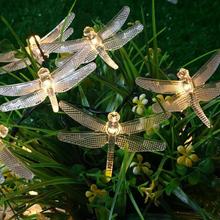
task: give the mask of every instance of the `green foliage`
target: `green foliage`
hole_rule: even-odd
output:
[[[118,149],[116,153],[113,177],[110,182],[106,181],[103,172],[105,166],[106,148],[94,150],[83,149],[79,147],[59,142],[56,137],[58,131],[63,130],[79,131],[85,129],[61,112],[55,115],[49,107],[49,102],[45,102],[32,109],[16,111],[8,114],[0,112],[0,122],[10,128],[10,134],[6,140],[14,154],[29,166],[36,176],[33,181],[27,182],[12,176],[8,170],[3,171],[7,181],[0,186],[0,205],[12,208],[17,218],[26,219],[36,219],[36,216],[27,218],[22,213],[34,204],[40,204],[43,209],[43,214],[53,219],[92,219],[104,220],[111,219],[192,219],[198,215],[203,219],[219,219],[219,189],[220,185],[218,172],[220,166],[219,162],[220,154],[219,147],[220,119],[220,102],[218,98],[208,103],[203,103],[203,108],[213,123],[213,127],[209,129],[202,124],[191,110],[182,113],[176,113],[160,127],[141,135],[145,137],[150,137],[164,140],[168,147],[164,152],[142,153],[143,161],[151,164],[152,175],[135,175],[130,166],[131,162],[135,160],[135,154]],[[115,109],[120,113],[122,121],[138,117],[131,110],[133,106],[132,100],[134,96],[146,93],[149,103],[144,112],[144,117],[152,114],[151,105],[156,94],[144,91],[136,86],[134,81],[137,76],[149,75],[158,78],[175,78],[176,71],[169,74],[170,69],[174,69],[172,60],[165,46],[158,50],[161,41],[157,40],[159,35],[168,34],[163,26],[158,33],[156,29],[155,6],[153,0],[151,17],[152,23],[146,16],[145,7],[135,9],[140,12],[139,20],[144,24],[152,27],[152,36],[147,32],[149,28],[145,27],[145,42],[139,37],[112,55],[120,68],[116,71],[106,66],[100,58],[96,60],[98,69],[76,88],[57,97],[61,100],[65,100],[89,111],[100,118],[105,118],[107,113]],[[178,153],[176,148],[190,139],[199,160],[190,167],[177,164]],[[25,81],[36,77],[36,63],[31,56],[32,66],[18,74],[9,74],[13,82]],[[4,20],[16,39],[21,49],[20,55],[28,55],[23,44],[6,20]],[[87,191],[93,192],[94,199],[89,199],[85,196]],[[47,64],[54,70],[54,59],[52,58]],[[2,76],[2,83],[9,83],[9,77]],[[216,203],[210,206],[206,204],[213,200],[214,195]],[[39,195],[30,195],[29,191],[36,191]],[[96,184],[97,188],[92,191],[91,185]],[[95,23],[97,29],[100,24]],[[1,98],[2,103],[6,98]]]

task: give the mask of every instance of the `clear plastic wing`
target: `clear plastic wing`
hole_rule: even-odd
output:
[[[69,28],[63,33],[62,37],[62,41],[64,41],[68,39],[73,33],[74,32],[73,28]]]
[[[165,150],[166,146],[166,143],[163,142],[158,140],[146,140],[138,136],[132,136],[118,135],[116,139],[116,144],[122,149],[126,149],[131,152],[148,152],[161,151]]]
[[[72,58],[72,56],[70,56],[63,58],[59,58],[55,60],[55,64],[57,67],[61,67],[62,66]]]
[[[98,51],[90,47],[90,49],[88,46],[88,52],[87,57],[86,57],[84,62],[87,63],[91,62],[91,61],[95,60],[96,56],[97,58],[98,52]]]
[[[63,78],[55,84],[55,91],[59,93],[65,92],[76,86],[79,83],[96,69],[96,65],[95,63],[91,63],[85,66],[84,66],[76,71],[74,71],[74,70],[69,73],[69,75],[64,78]]]
[[[39,80],[32,80],[34,81],[27,82],[16,84],[8,85],[4,86],[0,86],[0,95],[9,96],[21,96],[26,95],[40,89],[40,84]]]
[[[62,30],[64,31],[69,27],[73,20],[75,16],[75,14],[74,13],[70,13],[67,17],[60,22],[54,29],[41,39],[41,43],[51,43],[58,39],[61,35]]]
[[[26,66],[31,64],[32,63],[28,60],[30,59],[25,58],[24,60],[19,60],[8,64],[0,67],[0,74],[5,74],[3,73],[11,72],[22,69],[28,67]]]
[[[216,83],[210,84],[206,84],[206,85],[196,88],[195,93],[195,94],[199,101],[209,101],[215,98],[220,95],[220,82]]]
[[[196,114],[205,125],[209,128],[211,127],[211,124],[209,120],[205,114],[199,103],[199,102],[198,98],[194,95],[192,97],[191,106],[194,111]]]
[[[99,55],[103,60],[104,62],[114,69],[118,69],[118,66],[112,59],[105,50],[101,49],[100,51],[99,49]]]
[[[189,95],[190,94],[178,94],[173,96],[168,100],[162,103],[161,104],[166,111],[171,112],[181,112],[191,105],[191,99]],[[153,111],[157,113],[162,112],[163,112],[163,110],[158,102],[152,105],[152,107]]]
[[[55,53],[71,53],[76,52],[80,50],[84,47],[90,45],[90,42],[87,40],[83,38],[81,39],[71,40],[64,42],[58,42],[47,44],[42,44],[41,47],[44,51],[45,50]]]
[[[90,133],[67,133],[61,132],[59,133],[58,134],[58,139],[61,141],[68,143],[77,145],[88,148],[100,148],[104,146],[107,143],[108,139],[106,134],[104,133],[98,133],[94,132]]]
[[[0,63],[3,62],[7,62],[5,63],[10,62],[14,62],[19,60],[19,59],[15,57],[17,53],[17,51],[11,51],[4,53],[0,54]]]
[[[26,179],[31,180],[34,176],[32,172],[27,168],[25,167],[23,163],[16,158],[5,146],[1,152],[0,150],[0,160],[11,170],[21,177]]]
[[[63,65],[54,71],[53,72],[52,74],[55,81],[56,82],[57,82],[61,79],[65,78],[71,72],[74,70],[76,70],[84,61],[87,56],[88,52],[89,52],[86,47],[76,53],[68,59],[66,61]]]
[[[173,94],[184,92],[183,83],[182,81],[172,80],[160,80],[147,78],[141,77],[137,77],[136,80],[136,84],[141,87],[147,90],[158,93],[166,94],[170,94],[175,93]]]
[[[55,47],[55,45],[53,44],[47,43],[49,44],[44,44],[40,46],[43,52],[49,54],[53,52]],[[73,28],[71,28],[67,29],[63,34],[62,37],[62,41],[64,41],[68,39],[72,34],[73,32]]]
[[[124,24],[127,19],[128,16],[130,12],[130,8],[128,6],[124,6],[114,18],[108,22],[102,30],[98,33],[101,37],[103,40],[108,38],[112,36],[121,29],[121,28]]]
[[[144,117],[140,118],[130,121],[122,123],[120,123],[120,124],[122,128],[121,134],[132,134],[141,132],[147,129],[149,129],[155,126],[156,125],[158,125],[170,117],[170,114],[166,113],[168,114],[160,113],[162,114],[158,114],[145,118]]]
[[[1,171],[0,172],[0,185],[4,183],[5,181],[5,179]]]
[[[106,50],[116,50],[122,47],[131,40],[138,34],[143,30],[143,25],[139,23],[138,23],[129,28],[124,31],[118,33],[111,38],[104,41],[104,46]]]
[[[5,103],[1,105],[0,106],[0,111],[5,112],[14,110],[21,109],[29,107],[35,106],[41,103],[46,99],[47,95],[44,91],[40,90],[33,93],[23,96],[20,97],[11,101]]]
[[[195,85],[198,86],[203,85],[214,73],[217,69],[220,63],[220,51],[219,51],[210,58],[196,73],[192,78]]]
[[[84,126],[92,130],[97,131],[105,132],[105,128],[106,122],[103,121],[86,113],[83,112],[83,111],[72,105],[63,101],[60,101],[59,105],[62,110],[73,119]]]

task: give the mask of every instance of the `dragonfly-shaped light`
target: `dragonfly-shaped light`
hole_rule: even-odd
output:
[[[209,120],[206,116],[201,107],[199,103],[201,101],[209,101],[216,97],[220,95],[220,82],[208,84],[204,84],[213,74],[217,69],[220,62],[220,51],[213,56],[198,70],[196,74],[190,77],[188,70],[181,68],[177,75],[180,80],[161,80],[138,77],[136,80],[136,84],[143,88],[157,93],[168,94],[175,94],[168,100],[163,103],[161,103],[165,110],[172,112],[180,112],[191,106],[197,115],[206,126],[210,128],[211,124]],[[158,102],[152,106],[155,113],[162,112],[163,110]]]
[[[5,144],[3,142],[2,138],[4,138],[7,136],[8,132],[8,128],[3,125],[0,125],[0,161],[4,163],[7,167],[21,177],[22,177],[29,180],[33,178],[33,173],[23,165],[23,163],[16,158],[9,150]]]
[[[67,63],[61,67],[57,69],[51,73],[47,68],[40,68],[37,74],[39,78],[35,80],[28,82],[21,83],[12,85],[0,86],[0,95],[9,96],[22,96],[18,98],[0,105],[0,111],[5,112],[13,110],[25,108],[35,106],[41,103],[48,97],[49,97],[52,107],[54,112],[58,112],[59,108],[56,95],[58,93],[62,93],[67,91],[74,87],[92,72],[94,71],[96,67],[95,63],[91,63],[86,65],[82,67],[77,70],[75,70],[81,63],[86,53],[82,50],[73,56],[71,60]]]
[[[38,35],[32,36],[28,39],[28,44],[29,44],[26,48],[26,50],[29,54],[33,56],[36,61],[40,64],[44,61],[44,57],[48,57],[50,53],[49,54],[49,50],[43,49],[41,52],[39,46],[41,46],[41,44],[45,44],[55,42],[60,40],[64,41],[73,33],[73,29],[72,28],[68,28],[69,26],[72,22],[75,16],[74,13],[70,13],[67,17],[50,32],[45,36],[41,38]],[[4,74],[5,73],[14,71],[25,68],[27,65],[31,65],[31,62],[27,57],[23,58],[18,58],[18,52],[16,51],[12,51],[2,54],[0,54],[0,62],[9,63],[7,65],[0,67],[0,74]]]
[[[130,11],[129,7],[125,6],[104,28],[97,32],[91,27],[86,27],[83,32],[84,37],[82,39],[72,40],[65,42],[54,43],[50,44],[42,45],[42,48],[51,52],[62,53],[75,53],[76,51],[81,50],[84,46],[88,46],[89,53],[84,62],[86,63],[90,62],[95,59],[98,55],[110,66],[116,70],[119,66],[114,62],[107,52],[108,51],[113,51],[119,49],[132,39],[139,33],[143,30],[143,25],[139,23],[135,24],[129,28],[123,31],[119,31],[127,19]],[[62,63],[69,59],[67,58],[60,61],[57,65],[62,65]]]
[[[116,143],[121,149],[126,149],[131,152],[159,151],[163,151],[167,145],[165,143],[157,140],[146,140],[138,136],[132,135],[131,134],[139,133],[147,129],[159,124],[166,119],[169,118],[169,114],[161,114],[155,115],[151,117],[145,118],[141,118],[130,121],[119,123],[120,115],[116,112],[112,112],[108,114],[108,121],[106,122],[92,116],[69,104],[65,102],[61,101],[59,104],[61,109],[73,119],[83,125],[96,132],[70,133],[59,132],[58,139],[65,142],[78,145],[89,148],[100,148],[107,144],[108,144],[108,148],[106,170],[106,176],[111,178],[112,174],[114,157],[114,147]]]

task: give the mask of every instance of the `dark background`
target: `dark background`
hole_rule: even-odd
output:
[[[178,4],[174,5],[164,0],[156,0],[156,7],[157,30],[160,30],[166,26],[166,30],[158,37],[158,45],[161,49],[163,53],[167,51],[173,61],[173,67],[176,69],[197,57],[205,53],[219,48],[220,30],[220,0],[179,0]],[[23,41],[34,33],[43,36],[52,29],[65,17],[74,1],[72,0],[0,0],[0,14],[5,17]],[[148,36],[152,36],[151,32],[151,0],[139,0],[135,1],[129,0],[109,0],[105,1],[91,0],[78,0],[73,10],[76,16],[72,24],[75,31],[71,38],[76,38],[82,36],[83,28],[87,25],[92,25],[94,20],[98,18],[104,23],[108,21],[120,10],[123,5],[128,5],[131,9],[131,13],[127,21],[130,22],[137,20],[142,20],[140,10],[142,5],[145,11]],[[6,26],[0,21],[0,42],[4,39],[8,39],[16,45],[16,42]],[[190,66],[194,72],[208,57],[206,57]],[[143,34],[138,38],[140,42],[144,39]],[[0,49],[3,47],[1,42]]]

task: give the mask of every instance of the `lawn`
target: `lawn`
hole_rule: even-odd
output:
[[[14,175],[4,166],[0,166],[0,171],[6,179],[0,185],[0,210],[4,207],[15,215],[17,219],[39,219],[45,220],[47,216],[52,220],[110,220],[123,219],[134,220],[155,219],[168,220],[172,219],[185,220],[192,219],[215,220],[219,219],[220,199],[219,195],[220,183],[220,150],[219,146],[220,120],[220,106],[219,97],[212,100],[204,99],[201,106],[213,126],[207,128],[200,119],[204,119],[201,111],[195,115],[195,106],[174,112],[159,122],[143,129],[134,142],[140,140],[155,139],[166,144],[164,151],[134,153],[128,152],[129,144],[115,148],[114,165],[112,178],[107,178],[104,174],[107,150],[106,141],[103,148],[92,150],[78,146],[80,143],[68,144],[57,139],[59,131],[86,132],[93,124],[81,125],[65,114],[65,110],[54,113],[51,108],[51,99],[47,99],[31,108],[8,112],[0,112],[0,124],[9,128],[9,134],[4,138],[0,130],[1,139],[7,147],[32,170],[35,176],[30,182]],[[154,116],[153,106],[158,102],[165,103],[165,96],[159,96],[157,92],[148,91],[135,84],[135,78],[142,76],[163,79],[176,79],[176,74],[181,67],[187,68],[192,76],[211,55],[215,51],[219,49],[220,27],[219,18],[220,0],[179,0],[176,5],[164,0],[155,0],[156,27],[152,19],[154,13],[151,0],[117,0],[100,1],[77,0],[73,10],[76,16],[71,25],[75,30],[70,39],[82,38],[84,27],[89,26],[100,28],[114,16],[123,6],[128,5],[131,11],[127,21],[122,28],[123,30],[134,24],[137,20],[144,24],[144,31],[120,49],[111,53],[111,57],[119,67],[117,70],[110,67],[98,56],[94,61],[97,67],[94,71],[73,88],[63,93],[54,92],[58,100],[64,100],[75,105],[83,111],[105,121],[109,112],[116,111],[121,115],[121,122]],[[0,0],[0,15],[5,18],[22,41],[34,34],[44,36],[58,24],[68,14],[74,0]],[[31,67],[1,76],[0,92],[10,93],[10,89],[4,89],[3,85],[29,81],[38,78],[37,74],[40,67],[33,58]],[[0,54],[20,46],[4,22],[0,22]],[[59,55],[52,54],[41,64],[52,72]],[[31,217],[24,216],[24,211],[36,203],[43,209],[42,215],[38,212]],[[208,82],[214,83],[220,79],[220,67]],[[0,100],[1,104],[16,97],[7,97],[1,93]],[[26,56],[26,52],[20,52],[19,55]],[[69,55],[61,54],[62,59]],[[41,90],[44,84],[40,81]]]

